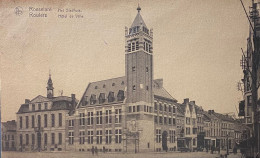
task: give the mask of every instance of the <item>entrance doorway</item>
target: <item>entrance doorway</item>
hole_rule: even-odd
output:
[[[162,133],[162,147],[164,151],[165,149],[166,153],[168,151],[167,140],[168,133],[165,131]]]

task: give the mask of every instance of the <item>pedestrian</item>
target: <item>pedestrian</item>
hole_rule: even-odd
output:
[[[103,153],[107,152],[106,151],[105,146],[103,146]]]
[[[94,146],[93,145],[91,151],[93,156],[94,156],[94,152],[95,152]]]
[[[98,155],[98,150],[96,146],[95,149],[95,154]]]

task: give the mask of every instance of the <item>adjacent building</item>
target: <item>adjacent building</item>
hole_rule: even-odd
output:
[[[2,150],[5,151],[15,151],[16,149],[16,134],[17,136],[16,129],[17,128],[16,121],[14,120],[10,121],[4,122],[1,123],[1,132],[2,140],[1,138],[2,144]]]
[[[17,117],[17,138],[16,149],[20,151],[62,151],[66,149],[65,142],[66,126],[65,116],[69,113],[74,109],[77,102],[73,93],[71,97],[63,96],[54,97],[53,93],[53,89],[54,91],[52,80],[50,75],[47,85],[47,97],[40,95],[31,100],[26,99],[24,104],[21,105],[19,111],[16,113]]]

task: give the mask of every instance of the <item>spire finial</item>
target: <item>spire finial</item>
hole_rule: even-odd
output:
[[[138,4],[138,9],[137,7],[138,13],[139,13],[141,9],[139,5],[139,2]]]
[[[51,78],[51,69],[49,69],[49,78]]]

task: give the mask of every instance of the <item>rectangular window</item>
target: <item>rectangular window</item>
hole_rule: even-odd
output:
[[[172,124],[175,125],[176,123],[176,121],[174,117],[172,120]]]
[[[252,105],[252,97],[251,96],[247,96],[247,105],[250,106]]]
[[[44,126],[46,129],[47,125],[47,114],[44,114]]]
[[[175,106],[173,106],[172,111],[174,114],[176,111]]]
[[[47,133],[44,133],[44,143],[45,147],[47,144],[47,140],[48,136],[47,138]]]
[[[52,133],[51,136],[51,144],[54,145],[55,143],[55,133]]]
[[[132,111],[132,106],[129,106],[129,113],[133,112]]]
[[[135,66],[133,66],[132,69],[133,73],[136,69]]]
[[[96,137],[97,139],[96,138],[97,144],[102,144],[102,130],[97,130],[96,133]]]
[[[159,107],[160,111],[163,111],[163,107],[162,104],[159,104]]]
[[[24,145],[23,144],[23,136],[24,135],[20,134],[20,146]]]
[[[131,52],[131,43],[128,43],[128,52]]]
[[[106,124],[111,124],[112,122],[112,110],[106,110]]]
[[[44,109],[47,110],[48,108],[48,103],[44,103]]]
[[[158,108],[157,105],[158,107],[157,103],[154,103],[154,109],[156,112]]]
[[[156,115],[154,118],[154,121],[157,125],[158,121],[158,117]]]
[[[69,132],[69,143],[70,145],[74,144],[74,132]]]
[[[85,144],[85,131],[80,131],[79,134],[79,139],[80,137],[79,143],[81,144]]]
[[[88,125],[93,125],[93,112],[88,112]]]
[[[160,129],[156,129],[156,143],[160,143],[161,141],[161,130]]]
[[[135,107],[134,105],[133,108],[133,112],[136,112]]]
[[[137,105],[137,112],[141,111],[140,110],[140,105]]]
[[[122,130],[120,129],[116,129],[115,132],[115,143],[121,143],[122,139]]]
[[[32,104],[32,111],[35,111],[35,104]]]
[[[132,46],[132,51],[135,51],[135,43],[133,41]]]
[[[167,112],[167,107],[165,103],[164,106],[164,111]]]
[[[22,128],[22,117],[20,115],[19,120],[20,128]]]
[[[41,127],[41,117],[42,116],[38,115],[38,127]]]
[[[26,116],[26,128],[29,128],[29,118],[30,117]]]
[[[87,131],[88,137],[88,144],[93,144],[93,132],[94,134],[93,130],[89,130]]]
[[[80,126],[84,126],[85,124],[85,113],[80,113],[79,116],[80,117],[79,120],[79,124]]]
[[[61,128],[62,124],[62,113],[59,113],[59,125]]]
[[[122,109],[115,109],[115,123],[121,123],[122,121]]]
[[[74,120],[69,120],[69,127],[74,127]]]
[[[38,104],[38,110],[41,110],[41,104]]]
[[[164,123],[166,126],[167,122],[167,117],[164,117]]]
[[[172,112],[172,106],[169,106],[169,112]]]
[[[163,119],[162,116],[159,116],[159,123],[162,124],[163,123]]]
[[[36,144],[35,143],[35,134],[32,134],[32,145]]]
[[[55,127],[55,114],[51,114],[52,126],[53,127]]]
[[[167,124],[171,125],[172,123],[172,119],[170,117],[168,120],[169,123]]]
[[[29,134],[26,134],[26,145],[29,145]]]
[[[136,41],[136,50],[139,50],[139,43],[140,42]]]
[[[102,111],[97,111],[96,114],[96,121],[97,125],[101,125],[102,123]]]
[[[136,89],[136,86],[134,84],[133,86],[133,91],[137,90]]]
[[[106,130],[106,144],[111,144],[112,138],[112,130]]]
[[[35,118],[33,114],[31,118],[32,118],[32,128],[36,127],[35,126]]]
[[[62,133],[59,133],[59,142],[58,140],[59,143],[57,144],[62,144]]]

